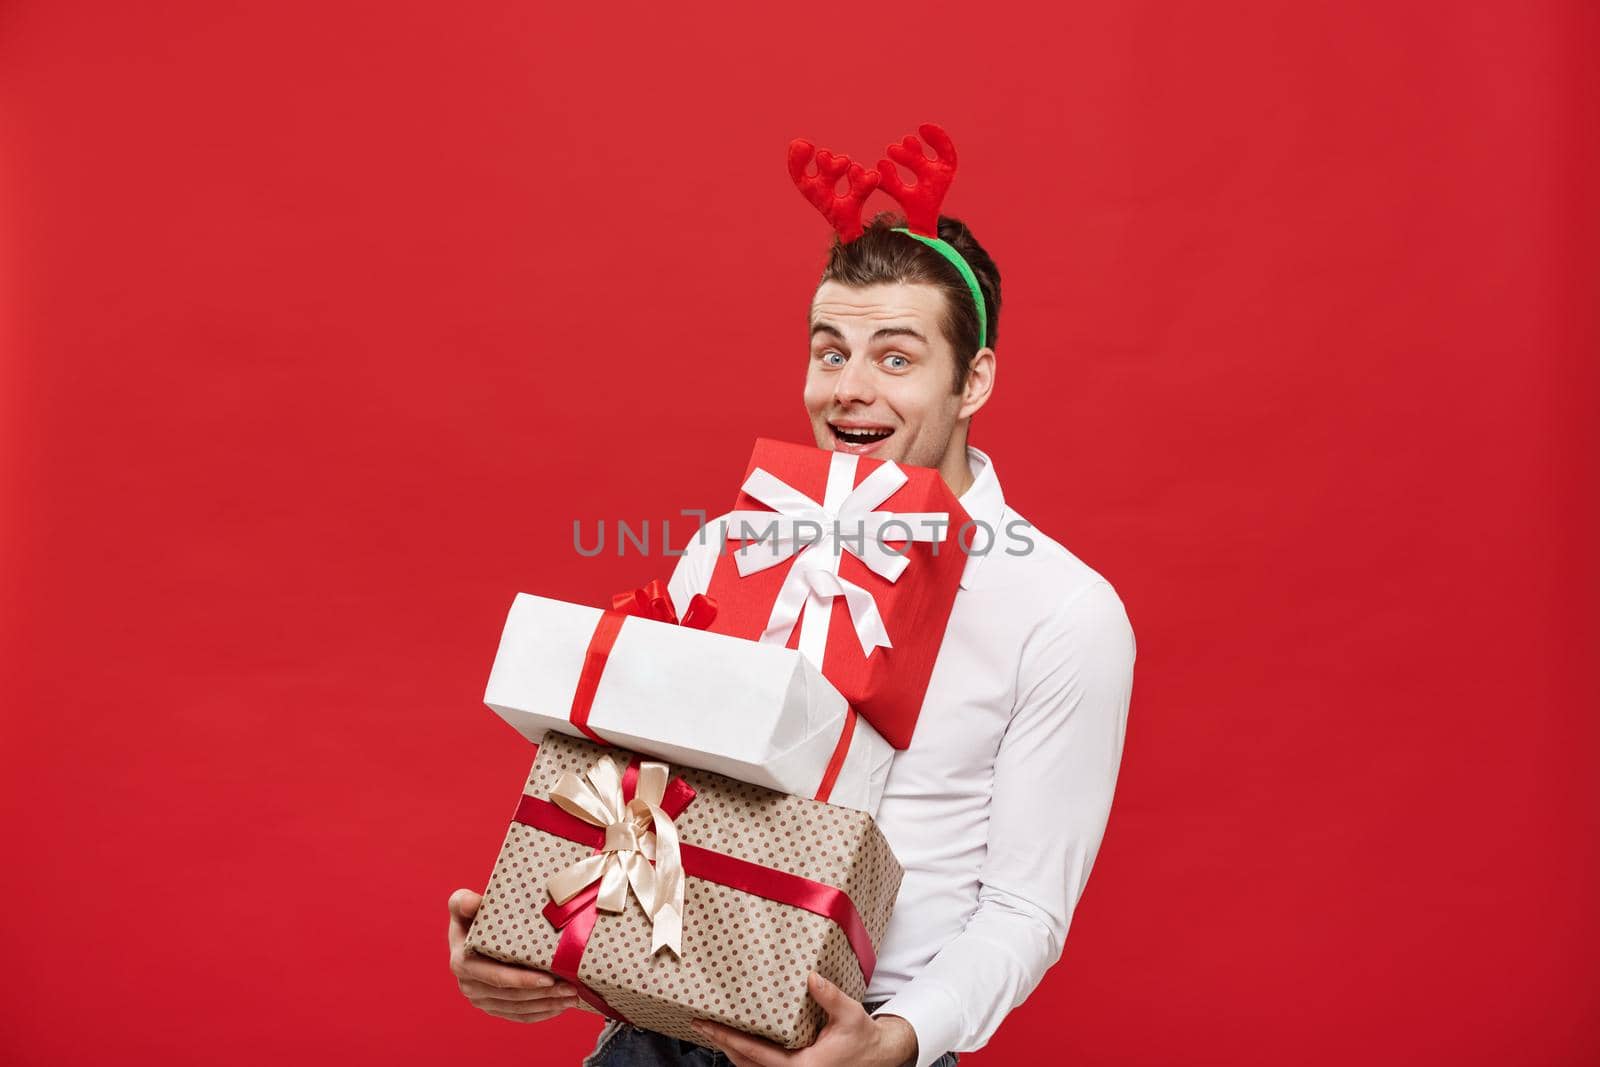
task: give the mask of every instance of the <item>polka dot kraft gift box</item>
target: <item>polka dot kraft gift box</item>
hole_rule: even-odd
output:
[[[807,991],[807,975],[814,970],[856,999],[863,998],[903,874],[885,838],[865,812],[772,791],[709,772],[668,764],[552,732],[543,739],[466,944],[483,956],[556,974],[578,987],[581,1007],[704,1046],[689,1024],[698,1018],[719,1022],[793,1049],[812,1043],[827,1017]]]

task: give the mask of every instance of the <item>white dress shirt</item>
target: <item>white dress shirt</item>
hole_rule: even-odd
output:
[[[1108,818],[1123,745],[1135,656],[1134,634],[1118,594],[1102,576],[1007,507],[993,464],[985,453],[968,447],[974,482],[960,499],[969,516],[983,525],[970,532],[971,548],[911,745],[895,756],[876,821],[906,872],[865,999],[888,1001],[878,1012],[906,1018],[918,1037],[917,1067],[926,1067],[946,1052],[981,1048],[1060,956],[1073,911],[1088,879]],[[668,586],[680,614],[692,594],[706,590],[720,545],[714,536],[692,539]]]

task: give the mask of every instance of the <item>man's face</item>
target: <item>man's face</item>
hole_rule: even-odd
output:
[[[939,324],[945,299],[941,291],[925,284],[883,284],[854,289],[829,280],[818,289],[811,308],[810,358],[803,395],[818,447],[932,468],[942,467],[962,412],[964,396],[953,390],[955,355]]]

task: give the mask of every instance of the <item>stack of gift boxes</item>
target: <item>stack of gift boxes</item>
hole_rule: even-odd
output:
[[[706,531],[720,538],[708,588],[677,611],[660,581],[616,598],[603,610],[519,593],[512,604],[487,687],[485,703],[539,747],[467,943],[481,955],[554,973],[572,983],[590,1010],[699,1044],[690,1021],[706,1018],[795,1049],[813,1041],[826,1016],[807,993],[807,975],[814,970],[857,999],[863,998],[903,872],[873,819],[895,751],[909,745],[966,559],[955,539],[966,517],[937,471],[762,439],[757,442],[734,510]]]

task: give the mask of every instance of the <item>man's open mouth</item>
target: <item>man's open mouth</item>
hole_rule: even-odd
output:
[[[851,445],[870,445],[887,437],[894,431],[890,428],[884,427],[844,427],[830,422],[830,428],[836,440]]]

